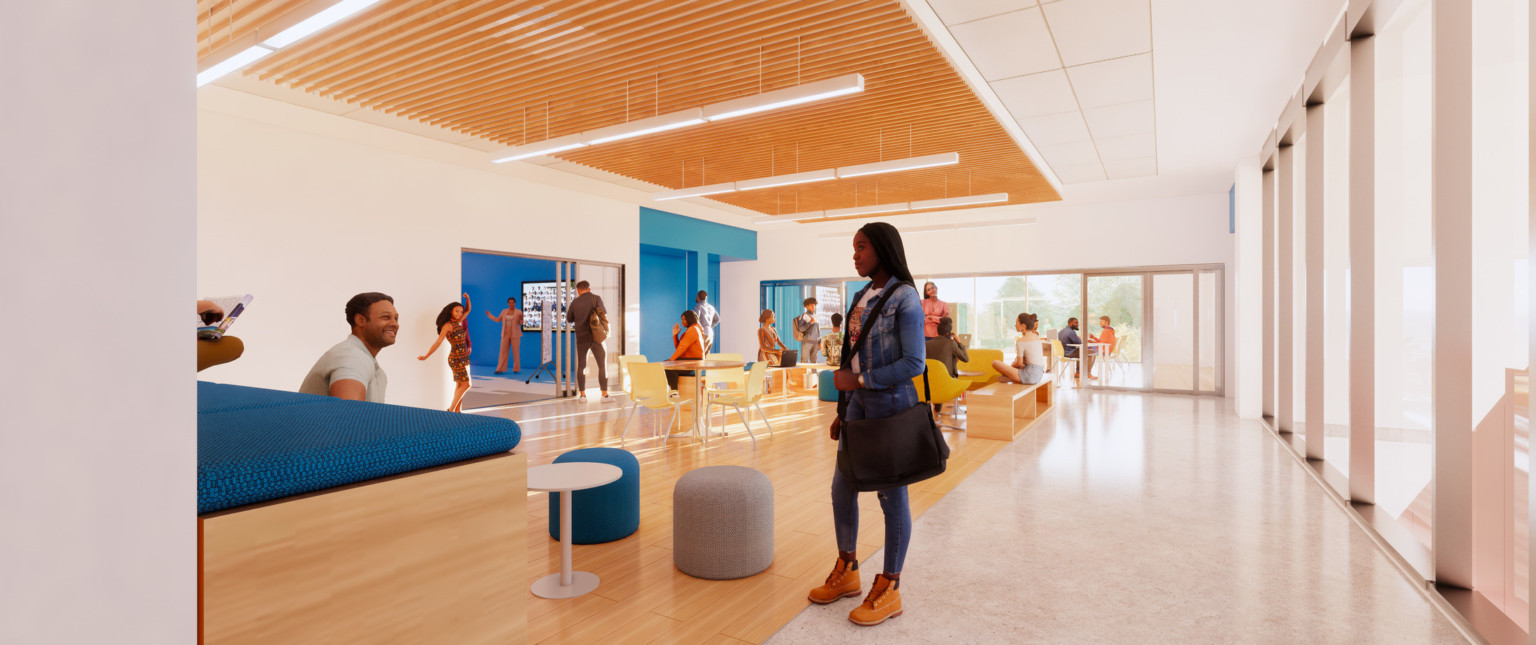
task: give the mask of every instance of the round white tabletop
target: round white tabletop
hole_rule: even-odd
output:
[[[540,597],[556,599],[577,597],[593,591],[600,584],[599,576],[588,572],[572,570],[572,491],[599,487],[618,480],[623,474],[619,467],[608,464],[585,462],[564,462],[528,468],[527,478],[529,491],[564,492],[560,500],[561,572],[541,578],[532,585],[532,592]]]
[[[621,469],[609,464],[582,462],[565,462],[532,467],[527,470],[528,490],[543,492],[561,492],[587,489],[605,485],[619,479],[622,475]]]

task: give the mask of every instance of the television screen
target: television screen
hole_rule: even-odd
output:
[[[524,281],[522,285],[522,295],[521,302],[524,315],[523,331],[542,331],[543,327],[542,323],[544,304],[550,302],[552,319],[556,323],[555,330],[570,330],[571,326],[566,320],[565,304],[575,298],[574,281],[567,281],[564,293],[565,300],[562,304],[558,281]]]

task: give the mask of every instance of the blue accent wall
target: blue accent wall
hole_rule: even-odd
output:
[[[470,364],[494,369],[499,358],[501,323],[486,318],[484,311],[496,316],[506,305],[506,297],[518,298],[518,308],[522,310],[521,287],[523,281],[552,281],[556,279],[556,261],[548,260],[466,252],[461,254],[461,273],[462,291],[469,294],[474,309],[469,316],[469,329],[472,346]],[[523,370],[537,369],[540,359],[540,334],[536,332],[524,332],[521,343],[521,361]],[[434,313],[458,294],[446,294],[442,303],[431,303]],[[531,319],[535,313],[524,311]],[[441,347],[438,352],[446,351],[447,347]],[[512,359],[509,351],[509,364]]]
[[[640,256],[640,352],[651,362],[666,360],[674,352],[670,335],[672,325],[678,323],[681,313],[692,307],[692,299],[688,298],[688,292],[679,287],[687,283],[686,258],[684,252],[664,247],[642,245]]]
[[[640,350],[650,360],[660,360],[672,354],[670,331],[682,311],[693,308],[699,289],[710,292],[709,301],[718,311],[721,307],[720,263],[730,261],[757,259],[757,235],[755,231],[706,221],[643,207],[640,211],[640,242],[641,246],[640,281]],[[715,351],[755,351],[755,348],[729,348],[718,342]],[[756,325],[755,321],[727,321],[722,318],[722,323]],[[721,330],[717,325],[714,337],[721,338]],[[732,294],[732,297],[751,297],[751,294]]]

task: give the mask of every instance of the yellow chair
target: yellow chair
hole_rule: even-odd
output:
[[[749,419],[750,411],[754,409],[769,431],[771,439],[773,433],[771,425],[759,405],[764,393],[764,384],[767,365],[766,361],[756,361],[747,377],[744,389],[707,391],[706,422],[709,415],[709,406],[719,405],[723,407],[729,405],[733,407],[749,433],[755,446],[755,435],[752,431]],[[747,414],[743,414],[743,407],[747,407]],[[707,431],[705,440],[707,446]],[[724,418],[721,426],[725,425]]]
[[[1002,361],[1004,357],[1003,350],[975,348],[967,351],[970,360],[957,363],[957,370],[980,372],[984,372],[985,376],[960,376],[961,380],[968,381],[968,390],[977,390],[998,380],[999,374],[992,366],[993,361]]]
[[[913,379],[918,395],[924,402],[932,404],[936,403],[940,404],[947,403],[954,404],[959,397],[966,392],[970,382],[966,380],[952,377],[943,363],[933,359],[926,359],[929,396],[924,397],[924,378],[922,374]],[[945,424],[941,426],[962,430],[959,426]]]
[[[1056,367],[1056,378],[1059,383],[1062,376],[1068,363],[1076,363],[1080,361],[1080,358],[1067,358],[1065,355],[1064,346],[1059,339],[1052,338],[1050,340],[1052,348],[1052,352]]]
[[[658,363],[644,363],[632,362],[628,367],[633,380],[632,396],[637,403],[653,412],[664,409],[670,409],[671,413],[666,429],[662,434],[662,445],[664,450],[679,406],[690,402],[682,398],[668,387],[664,368]],[[621,438],[621,446],[627,436],[628,421],[627,419]],[[697,427],[693,430],[697,437]]]
[[[645,363],[648,359],[643,355],[622,355],[618,357],[619,377],[622,385],[621,390],[626,394],[630,401],[629,407],[621,414],[621,418],[626,419],[626,427],[628,417],[633,413],[638,404],[633,391],[633,378],[629,374],[628,367],[629,363]]]
[[[746,371],[742,368],[732,368],[728,369],[706,370],[703,375],[706,392],[742,388],[746,386]],[[723,361],[744,362],[743,355],[738,353],[712,353],[706,355],[705,360],[714,361]]]

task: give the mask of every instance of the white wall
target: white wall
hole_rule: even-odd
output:
[[[955,274],[1192,264],[1227,264],[1227,322],[1231,330],[1233,240],[1228,231],[1228,197],[1225,191],[1199,195],[1098,203],[1045,203],[883,218],[901,228],[992,219],[1035,217],[1038,223],[1027,226],[909,233],[902,237],[913,274]],[[722,267],[722,280],[731,282],[740,293],[764,280],[854,278],[850,239],[820,239],[823,233],[855,230],[863,222],[804,225],[787,223],[759,232],[759,260]],[[730,326],[722,333],[732,346],[756,347],[755,326]],[[725,312],[736,319],[756,320],[758,303],[755,296],[751,303],[727,302]],[[1231,374],[1232,356],[1229,350],[1227,374]]]
[[[0,84],[8,95],[0,127],[0,297],[5,312],[0,323],[0,510],[0,643],[194,643],[196,636],[196,523],[193,309],[194,229],[194,62],[190,45],[195,20],[185,1],[152,0],[143,2],[8,2],[0,20]]]
[[[482,153],[381,127],[211,86],[199,97],[198,292],[205,295],[255,294],[254,304],[234,329],[248,348],[241,360],[203,372],[206,380],[289,390],[295,389],[318,356],[349,333],[342,310],[347,298],[361,291],[381,291],[394,297],[403,317],[397,344],[380,352],[379,361],[389,377],[388,402],[432,408],[446,408],[452,388],[443,348],[426,363],[417,360],[436,336],[432,323],[441,306],[460,296],[460,249],[467,248],[625,264],[627,347],[638,347],[638,204],[620,198],[627,189],[581,189],[594,181],[524,164],[490,165]],[[532,173],[533,180],[506,173]],[[473,303],[477,309],[500,303]]]

